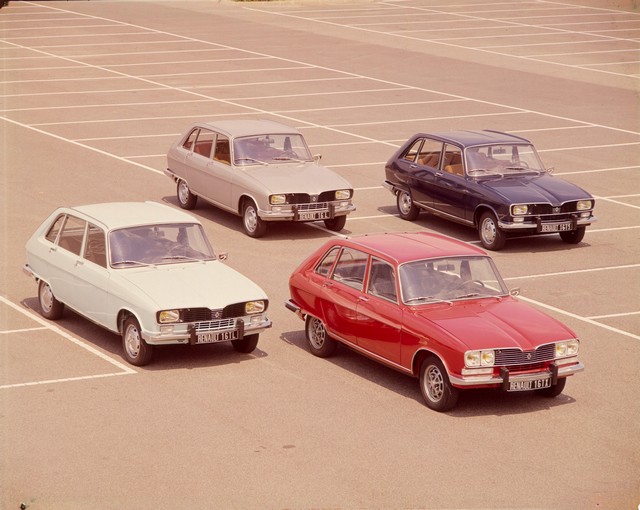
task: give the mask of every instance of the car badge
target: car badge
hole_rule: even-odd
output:
[[[553,207],[552,209],[553,213],[559,213],[561,210],[561,208],[559,207]]]
[[[213,312],[212,310],[212,318],[214,319],[218,319],[222,318],[222,311],[218,310],[214,310]]]
[[[533,358],[532,354],[531,353],[527,353],[526,356],[526,360],[529,361]]]
[[[318,196],[316,195],[312,195],[311,197],[311,201],[313,202],[317,202],[318,200]]]

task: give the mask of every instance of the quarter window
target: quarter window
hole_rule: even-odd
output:
[[[328,277],[331,270],[339,252],[339,248],[335,247],[329,252],[325,256],[320,263],[316,268],[316,273],[317,273],[323,276]]]
[[[48,241],[55,243],[63,224],[66,216],[61,214],[55,221],[45,236]]]

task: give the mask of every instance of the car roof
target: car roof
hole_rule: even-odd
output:
[[[300,134],[298,130],[294,128],[278,122],[267,120],[214,120],[195,123],[198,126],[206,127],[212,130],[223,133],[232,138],[243,136],[248,136],[270,134]]]
[[[424,232],[404,232],[402,233],[391,233],[371,234],[347,238],[344,243],[364,250],[372,254],[383,255],[394,260],[399,264],[416,260],[456,256],[487,256],[486,252],[479,248],[444,235]]]
[[[158,202],[147,201],[145,202],[120,202],[102,203],[70,207],[66,209],[81,213],[106,227],[109,230],[140,225],[149,225],[167,223],[201,223],[190,214]]]
[[[437,138],[443,141],[453,143],[465,147],[480,145],[511,143],[525,143],[529,144],[531,143],[528,139],[511,134],[492,130],[460,130],[458,131],[419,133],[413,138],[422,137],[430,137]]]

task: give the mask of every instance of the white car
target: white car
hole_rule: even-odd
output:
[[[107,329],[122,336],[125,360],[139,367],[150,362],[154,346],[173,344],[205,344],[229,341],[237,352],[248,353],[257,347],[259,334],[272,325],[267,316],[268,297],[260,287],[243,275],[223,264],[226,254],[215,254],[200,223],[188,213],[154,202],[122,202],[58,208],[42,223],[26,244],[27,263],[22,270],[38,282],[38,297],[42,316],[52,320],[60,318],[66,306]]]
[[[347,215],[354,210],[352,186],[341,176],[318,163],[319,157],[313,157],[302,135],[298,130],[279,123],[265,120],[226,120],[211,122],[200,122],[192,124],[169,149],[167,156],[167,168],[164,173],[177,184],[177,196],[180,206],[185,209],[193,209],[199,197],[220,208],[242,217],[245,234],[258,238],[266,234],[267,223],[278,221],[299,222],[324,221],[325,227],[335,232],[344,229]]]

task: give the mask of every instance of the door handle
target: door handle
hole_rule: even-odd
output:
[[[358,299],[359,301],[368,302],[369,300],[369,298],[365,296],[359,296]]]

